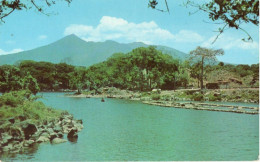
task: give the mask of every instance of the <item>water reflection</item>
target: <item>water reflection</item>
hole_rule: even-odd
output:
[[[17,154],[17,152],[14,153],[10,152],[6,152],[0,153],[0,159],[4,160],[11,159],[16,160],[20,159],[21,160],[32,159],[34,155],[37,151],[39,147],[40,144],[36,143],[28,147],[25,147],[21,149],[20,150]],[[19,157],[21,155],[27,155],[22,157],[26,158],[24,159],[16,158]]]

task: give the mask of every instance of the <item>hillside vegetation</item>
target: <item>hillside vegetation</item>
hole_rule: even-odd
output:
[[[173,90],[187,88],[199,88],[199,84],[201,75],[200,64],[198,63],[191,63],[186,61],[182,61],[172,57],[171,55],[165,54],[155,48],[155,47],[151,46],[146,48],[142,47],[137,48],[126,54],[120,53],[116,53],[105,61],[88,67],[82,67],[69,65],[65,63],[54,64],[47,62],[23,61],[16,65],[6,65],[0,66],[0,92],[8,92],[13,90],[28,89],[34,93],[41,91],[75,90],[77,90],[79,94],[82,90],[95,90],[97,93],[101,87],[115,87],[120,89],[124,89],[136,91],[149,91],[153,89]],[[259,86],[259,64],[247,65],[231,65],[220,62],[218,65],[205,65],[204,78],[205,84],[210,83],[218,84],[220,88],[230,88],[245,87],[250,88]]]

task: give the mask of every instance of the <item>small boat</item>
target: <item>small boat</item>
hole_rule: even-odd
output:
[[[104,97],[103,99],[102,97],[101,102],[105,102]]]

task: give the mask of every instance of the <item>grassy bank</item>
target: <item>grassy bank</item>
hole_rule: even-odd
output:
[[[0,98],[0,157],[7,157],[11,154],[23,153],[27,149],[37,145],[39,143],[45,142],[49,142],[52,144],[56,144],[68,141],[63,138],[64,134],[68,134],[67,137],[68,140],[73,142],[77,140],[78,136],[77,132],[81,131],[83,128],[83,120],[75,120],[72,115],[65,111],[60,110],[56,110],[44,105],[41,101],[36,101],[37,97],[31,95],[29,91],[24,90],[22,91],[15,91],[3,94]]]
[[[49,121],[60,117],[64,112],[60,110],[56,110],[46,106],[41,102],[40,101],[36,101],[37,97],[31,95],[30,92],[24,90],[22,91],[15,91],[3,94],[0,98],[0,118],[1,120],[5,120],[11,118],[19,119],[20,118],[29,119],[34,123],[41,123],[45,121]]]

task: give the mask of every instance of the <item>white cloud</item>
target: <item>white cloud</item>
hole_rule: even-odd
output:
[[[4,55],[16,53],[24,51],[23,49],[14,49],[10,51],[5,51],[1,49],[0,50],[0,55]]]
[[[255,50],[259,48],[258,42],[255,41],[251,42],[246,42],[241,40],[241,38],[237,38],[225,35],[226,34],[221,34],[214,44],[211,43],[215,40],[216,36],[213,36],[206,41],[202,43],[203,48],[204,47],[213,48],[222,48],[226,50],[233,49],[251,50]]]
[[[195,32],[188,30],[181,30],[176,34],[175,33],[174,38],[176,42],[182,42],[197,43],[201,42],[205,39],[202,36]]]
[[[40,35],[39,37],[38,35],[38,40],[42,40],[47,39],[47,36],[45,35]]]
[[[169,42],[199,42],[203,41],[203,37],[197,33],[192,31],[185,30],[181,30],[180,32],[175,35],[169,31],[165,29],[160,28],[154,21],[137,23],[129,22],[121,18],[111,17],[107,16],[103,16],[99,23],[96,27],[87,25],[77,24],[72,24],[65,29],[64,33],[65,35],[74,34],[80,37],[86,41],[97,41],[114,40],[118,40],[122,42],[143,42],[149,44],[169,44]]]

